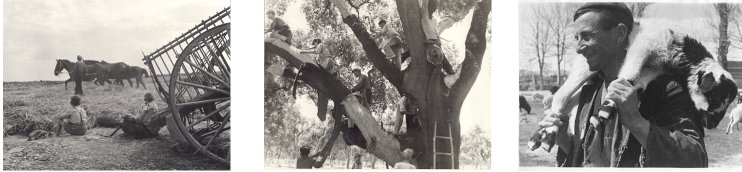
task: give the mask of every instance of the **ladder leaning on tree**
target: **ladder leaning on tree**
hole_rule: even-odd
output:
[[[437,169],[437,158],[439,155],[442,156],[449,156],[451,159],[451,163],[449,167],[453,170],[454,164],[453,144],[452,131],[451,126],[449,122],[446,122],[446,127],[448,130],[448,135],[446,136],[442,136],[437,133],[438,129],[437,124],[439,123],[435,121],[434,125],[434,129],[433,144],[432,149],[433,147],[433,169]],[[449,145],[450,147],[449,152],[438,152],[438,150],[436,146],[438,141],[439,140],[447,140],[449,141]]]

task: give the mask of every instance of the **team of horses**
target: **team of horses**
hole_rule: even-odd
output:
[[[123,80],[127,80],[131,87],[134,87],[130,78],[135,78],[136,86],[138,89],[140,84],[146,89],[146,87],[141,76],[149,77],[146,69],[136,66],[131,66],[121,62],[113,63],[109,63],[105,61],[88,60],[84,60],[87,70],[87,72],[83,78],[83,81],[94,81],[94,85],[105,85],[105,83],[124,86]],[[75,77],[71,71],[74,69],[75,63],[69,60],[63,59],[57,59],[54,72],[54,76],[58,76],[65,69],[71,78],[65,81],[65,89],[67,89],[67,83],[73,81]],[[108,79],[114,79],[113,83]]]

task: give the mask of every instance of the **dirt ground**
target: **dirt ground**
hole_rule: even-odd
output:
[[[3,155],[4,159],[3,164],[3,170],[228,170],[229,168],[198,154],[193,155],[193,152],[178,152],[172,146],[177,143],[169,135],[166,129],[161,130],[159,138],[136,140],[127,136],[120,131],[112,137],[105,137],[115,130],[110,128],[94,128],[85,136],[77,136],[65,135],[54,138],[50,138],[33,141],[25,141],[26,137],[10,136],[4,138]]]
[[[64,135],[60,137],[49,138],[33,141],[25,141],[26,137],[14,130],[15,126],[36,122],[48,123],[54,115],[63,113],[70,108],[69,100],[74,88],[74,83],[69,83],[69,89],[64,90],[64,84],[57,82],[22,82],[20,83],[3,83],[4,130],[3,147],[3,170],[10,170],[228,170],[230,168],[192,151],[186,152],[179,152],[171,147],[177,143],[169,134],[165,126],[160,131],[160,137],[156,138],[136,140],[125,135],[120,131],[112,137],[104,137],[113,132],[114,128],[94,128],[88,131],[87,136],[78,136]],[[167,107],[152,87],[151,78],[145,78],[148,90],[133,88],[116,86],[96,86],[89,82],[84,83],[85,96],[82,101],[83,106],[89,108],[88,112],[95,113],[99,115],[114,115],[129,114],[133,112],[143,104],[142,98],[145,92],[149,92],[155,95],[156,102],[162,111]]]
[[[724,130],[729,120],[727,114],[718,127],[714,129],[706,129],[706,134],[705,139],[707,152],[709,160],[709,167],[732,168],[738,168],[742,167],[742,144],[742,131],[735,131],[735,133],[730,135],[726,135]],[[538,149],[534,151],[530,151],[527,147],[527,141],[531,134],[538,129],[537,122],[543,118],[543,104],[531,101],[530,104],[532,108],[531,114],[527,115],[520,116],[528,121],[520,121],[519,138],[519,153],[520,167],[553,167],[556,163],[556,149],[553,149],[551,153],[547,153],[542,149]]]

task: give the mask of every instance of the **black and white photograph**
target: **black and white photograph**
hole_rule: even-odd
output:
[[[60,1],[38,0],[5,0],[3,7],[3,170],[229,170],[231,153],[230,95],[231,57],[231,2],[227,0],[143,0],[109,1],[71,0]]]
[[[519,139],[519,167],[526,167],[645,167],[742,168],[742,150],[738,149],[742,139],[738,125],[742,119],[742,110],[738,79],[742,79],[742,4],[731,2],[674,2],[585,2],[573,3],[529,1],[519,3]]]
[[[491,169],[492,155],[491,96],[491,22],[492,0],[466,0],[460,1],[432,0],[265,0],[264,9],[264,169]]]

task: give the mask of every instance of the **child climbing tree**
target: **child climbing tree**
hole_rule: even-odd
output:
[[[372,154],[392,166],[403,161],[402,151],[408,148],[414,149],[416,168],[459,168],[459,156],[461,144],[461,135],[459,119],[462,104],[478,76],[486,47],[489,16],[491,8],[491,0],[472,0],[464,3],[439,2],[435,0],[398,0],[392,4],[379,1],[314,0],[304,3],[303,8],[313,33],[330,36],[324,38],[340,67],[336,76],[316,65],[308,56],[299,53],[295,48],[279,40],[271,38],[265,38],[266,63],[284,64],[290,68],[285,76],[293,77],[302,82],[293,82],[271,90],[284,90],[297,89],[301,92],[311,94],[323,94],[333,102],[331,112],[320,112],[319,115],[329,113],[334,122],[328,142],[313,155],[328,158],[335,140],[341,132],[348,137],[347,142],[368,150]],[[372,86],[385,88],[383,94],[396,94],[396,96],[382,95],[382,99],[387,101],[373,102],[390,105],[402,94],[415,98],[419,111],[413,118],[415,122],[407,122],[407,134],[394,136],[385,131],[372,113],[372,108],[376,108],[375,112],[388,107],[376,105],[366,106],[350,91],[351,81],[351,64],[379,73],[389,86],[378,84]],[[360,19],[367,17],[375,21],[379,19],[368,13],[370,9],[393,9],[394,15],[385,14],[388,23],[400,22],[399,33],[409,57],[406,67],[401,70],[389,61],[379,48],[378,43],[370,35],[368,23]],[[445,22],[444,28],[436,28],[431,17],[438,18],[442,15],[455,19],[463,19],[468,13],[472,15],[470,27],[465,36],[465,51],[460,54],[465,59],[456,67],[459,71],[454,71],[440,45],[445,43],[436,36],[449,27]],[[344,118],[351,118],[361,134],[349,135],[342,122]],[[316,104],[320,106],[328,106],[327,100],[317,100]],[[435,155],[438,153],[450,153],[450,155]],[[378,8],[383,5],[390,8]],[[447,3],[446,7],[439,4]],[[300,71],[298,75],[294,71]]]

